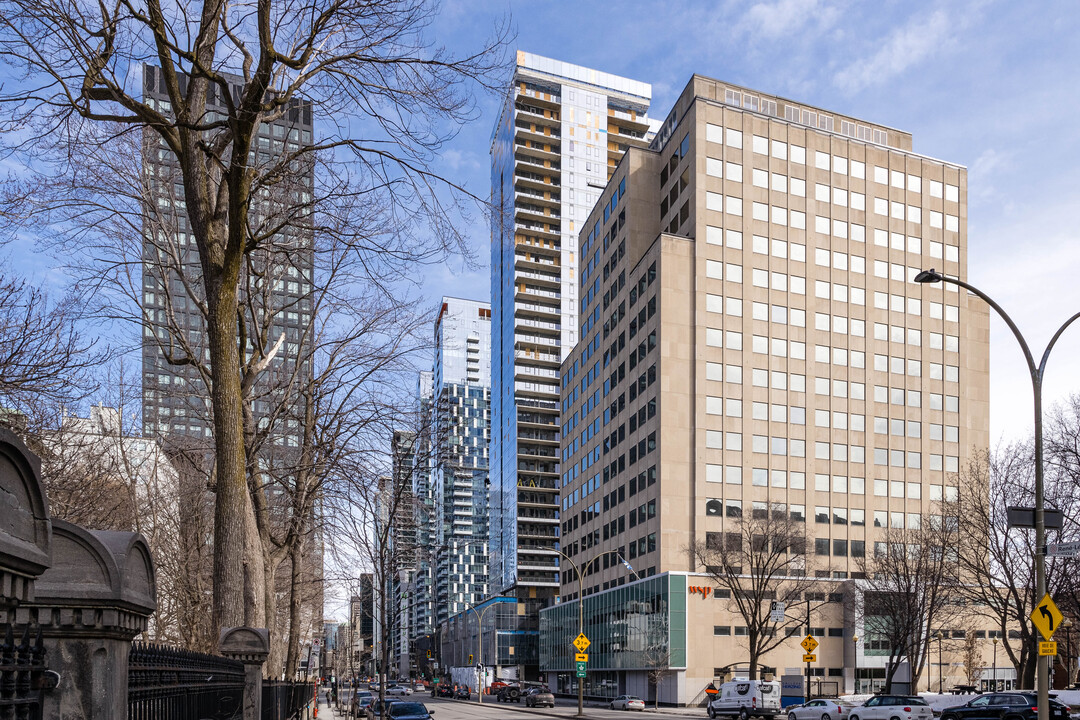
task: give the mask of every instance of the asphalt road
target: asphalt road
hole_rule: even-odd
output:
[[[530,715],[540,720],[550,718],[576,718],[577,706],[576,699],[556,699],[556,708],[525,708],[523,704],[511,703],[500,703],[492,696],[485,696],[483,704],[478,704],[475,698],[470,702],[434,699],[427,693],[416,693],[406,698],[411,701],[422,702],[432,711],[436,720],[528,720]],[[586,703],[583,717],[589,720],[625,720],[638,714],[612,710],[593,704]],[[703,709],[662,709],[657,713],[650,708],[643,713],[651,716],[684,717],[691,716],[706,717]],[[346,713],[342,712],[328,717],[344,718]],[[326,711],[324,705],[320,710],[320,720]]]

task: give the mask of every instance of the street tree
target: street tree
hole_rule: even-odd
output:
[[[467,249],[454,221],[462,201],[461,189],[436,174],[434,154],[461,124],[472,117],[475,87],[497,87],[502,67],[503,35],[464,57],[454,57],[430,41],[434,8],[423,0],[332,0],[198,0],[193,4],[102,4],[77,8],[59,0],[11,0],[0,17],[0,53],[7,77],[18,78],[0,92],[0,127],[6,132],[4,152],[25,164],[22,183],[10,195],[30,200],[4,209],[10,216],[67,230],[56,242],[67,253],[92,257],[111,240],[103,230],[112,222],[140,231],[144,219],[158,217],[158,207],[171,208],[193,244],[192,275],[184,274],[200,299],[205,347],[171,346],[168,362],[185,366],[197,358],[189,350],[202,350],[208,365],[214,465],[213,627],[266,623],[264,554],[252,497],[242,401],[247,339],[236,325],[250,261],[290,227],[319,232],[331,229],[334,239],[363,259],[391,258],[399,272],[371,279],[385,288],[417,265]],[[120,148],[137,138],[144,153],[170,158],[180,182],[169,186],[155,206],[131,201],[132,191],[116,194],[112,166],[123,162],[116,152],[108,162],[79,167],[89,147]],[[260,129],[310,112],[325,123],[318,134],[268,154],[261,151]],[[341,221],[340,210],[364,202],[384,205],[393,223],[379,233]],[[288,202],[274,208],[274,223],[263,228],[264,201],[284,189]],[[143,92],[148,76],[166,100],[158,103]],[[118,268],[102,261],[98,277],[107,277]],[[295,179],[306,176],[313,180],[301,191]],[[319,222],[323,213],[339,221]]]
[[[79,401],[93,386],[92,369],[102,362],[105,353],[95,351],[94,342],[86,338],[79,326],[79,303],[76,295],[69,295],[53,303],[45,291],[8,272],[0,272],[0,407],[4,410],[5,418],[0,419],[18,431],[42,421],[47,425],[50,418],[55,420],[55,413],[61,405]]]
[[[645,646],[643,650],[643,658],[646,669],[648,682],[653,690],[654,704],[654,709],[658,709],[662,683],[670,673],[671,656],[669,624],[667,615],[661,613],[649,618],[649,625],[646,630]]]
[[[805,618],[793,612],[817,584],[808,565],[806,525],[804,518],[792,518],[784,505],[774,505],[771,509],[763,503],[747,516],[743,514],[725,519],[724,533],[707,533],[705,541],[691,543],[689,551],[694,563],[704,571],[729,598],[729,602],[745,625],[750,679],[757,678],[761,657],[785,641],[789,629],[798,628]],[[786,612],[781,617],[773,617],[774,604],[784,604]],[[813,600],[815,609],[823,603]]]
[[[1034,454],[1031,442],[1016,442],[975,454],[959,476],[958,517],[958,566],[963,581],[959,589],[970,605],[990,619],[998,633],[1005,656],[1016,670],[1018,682],[1025,687],[1034,687],[1037,660],[1037,642],[1041,637],[1027,617],[1037,602],[1031,529],[1008,526],[1008,507],[1034,507]],[[1061,509],[1065,518],[1064,527],[1052,539],[1063,542],[1080,540],[1080,507],[1076,487],[1063,472],[1063,462],[1047,462],[1045,469],[1046,506]],[[1077,571],[1080,567],[1076,558],[1050,558],[1046,562],[1046,588],[1053,598],[1075,602]],[[1050,429],[1047,434],[1052,436],[1058,431]]]
[[[908,522],[906,527],[888,527],[882,531],[871,550],[855,560],[863,577],[856,592],[848,593],[848,607],[863,626],[863,634],[867,642],[875,641],[886,647],[885,692],[891,691],[896,672],[904,660],[909,664],[913,689],[925,666],[930,645],[937,630],[956,621],[961,615],[957,551],[957,507],[955,503],[942,503],[933,508],[936,512]]]

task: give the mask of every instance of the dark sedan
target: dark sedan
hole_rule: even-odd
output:
[[[941,720],[1037,720],[1038,714],[1037,708],[1038,702],[1037,694],[1032,692],[1003,692],[1001,693],[987,693],[973,698],[964,705],[946,708],[942,711]],[[1050,720],[1069,720],[1070,708],[1061,702],[1050,699]]]
[[[393,705],[388,708],[387,716],[388,720],[432,720],[432,716],[430,712],[423,703],[413,702],[400,702]]]

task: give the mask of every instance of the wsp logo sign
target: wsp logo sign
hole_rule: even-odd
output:
[[[703,598],[707,598],[712,592],[712,587],[693,586],[689,586],[688,590],[690,594],[700,594]]]

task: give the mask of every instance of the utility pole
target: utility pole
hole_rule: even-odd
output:
[[[807,637],[812,637],[811,628],[810,601],[809,593],[807,591],[806,596],[806,629]],[[809,702],[810,698],[810,663],[806,662],[804,702]]]

